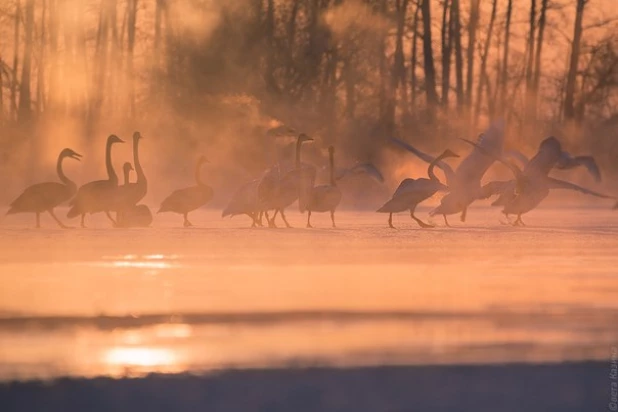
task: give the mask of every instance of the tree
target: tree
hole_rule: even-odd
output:
[[[31,120],[31,73],[32,59],[33,43],[34,21],[34,0],[26,0],[24,12],[25,14],[25,25],[24,23],[25,39],[24,56],[23,61],[21,77],[18,117],[21,122]]]
[[[575,94],[576,82],[580,51],[580,47],[582,34],[582,25],[584,10],[588,0],[577,0],[576,9],[576,14],[574,26],[574,33],[571,45],[571,51],[568,70],[564,103],[564,115],[565,119],[570,120],[574,119],[575,115],[574,98]]]
[[[470,19],[468,29],[467,67],[466,96],[466,103],[469,107],[472,102],[472,93],[474,73],[474,53],[476,42],[476,35],[479,18],[479,6],[480,0],[470,0]]]
[[[430,108],[434,106],[438,103],[438,97],[436,89],[436,74],[433,56],[431,30],[431,23],[430,0],[423,0],[422,5],[423,29],[423,53],[424,61],[425,83],[427,99],[427,103]]]
[[[509,54],[510,48],[510,30],[512,11],[513,0],[508,0],[505,21],[505,36],[500,78],[500,109],[503,115],[506,109],[507,94]]]

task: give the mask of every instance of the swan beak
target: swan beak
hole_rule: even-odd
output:
[[[84,157],[80,154],[75,152],[68,157],[70,157],[76,160],[81,161],[81,158]]]

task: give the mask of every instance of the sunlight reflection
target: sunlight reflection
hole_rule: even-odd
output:
[[[104,357],[104,361],[112,366],[131,367],[148,367],[154,370],[165,369],[178,363],[178,359],[175,353],[169,349],[161,348],[137,347],[118,347],[109,350]]]
[[[171,262],[171,261],[177,259],[178,255],[151,254],[145,255],[125,254],[127,255],[103,256],[103,262],[94,263],[98,266],[117,268],[128,268],[156,270],[168,269],[179,265]],[[156,271],[151,273],[156,274]]]

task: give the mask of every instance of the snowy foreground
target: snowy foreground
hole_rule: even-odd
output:
[[[190,218],[196,227],[183,230],[179,216],[158,216],[150,229],[111,229],[103,216],[93,216],[90,229],[59,230],[44,218],[45,229],[32,230],[32,216],[5,217],[0,226],[0,381],[68,377],[139,377],[151,373],[200,373],[202,378],[183,375],[135,380],[60,381],[54,386],[0,386],[0,410],[17,410],[33,394],[56,399],[44,410],[65,410],[80,399],[78,388],[110,401],[109,409],[120,410],[112,402],[125,389],[161,391],[161,386],[183,386],[165,398],[188,397],[222,411],[226,396],[233,400],[233,385],[256,387],[255,403],[235,404],[239,411],[259,404],[265,410],[382,410],[464,410],[456,405],[491,406],[474,400],[495,399],[497,390],[533,405],[533,399],[556,400],[533,408],[500,408],[492,410],[601,410],[609,401],[610,358],[618,343],[618,212],[591,207],[576,209],[542,209],[528,215],[525,228],[504,226],[496,209],[472,208],[465,224],[451,216],[452,228],[445,228],[440,218],[435,229],[418,229],[405,214],[395,216],[396,230],[386,228],[387,215],[365,212],[339,212],[337,229],[331,229],[328,215],[315,215],[314,229],[304,229],[304,216],[289,212],[293,229],[249,229],[249,218],[220,219],[218,211],[202,210]],[[371,387],[376,398],[360,404],[347,398],[361,392],[369,397]],[[221,388],[221,396],[205,397],[202,386]],[[315,408],[302,409],[303,400],[320,399]],[[179,410],[195,410],[195,404],[180,402]],[[420,408],[401,409],[416,397]],[[490,364],[528,363],[498,368]],[[533,386],[549,385],[546,393]],[[470,390],[470,403],[461,401]],[[30,404],[22,410],[38,410]]]

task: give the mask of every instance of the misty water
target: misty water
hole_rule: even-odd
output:
[[[249,218],[221,219],[219,210],[200,210],[191,217],[196,228],[183,229],[177,215],[158,215],[151,229],[112,229],[103,214],[89,217],[89,229],[60,230],[46,215],[43,229],[35,230],[30,214],[5,217],[0,228],[0,380],[58,377],[62,376],[133,376],[151,372],[200,372],[236,367],[316,365],[447,364],[607,359],[611,346],[618,342],[618,256],[618,219],[606,204],[576,208],[540,209],[526,217],[527,228],[503,226],[498,210],[480,206],[471,209],[466,224],[451,216],[452,228],[444,227],[441,219],[433,219],[438,227],[426,231],[415,226],[406,214],[395,215],[396,230],[386,228],[386,214],[346,211],[338,212],[338,229],[331,229],[328,214],[314,214],[314,229],[304,229],[305,216],[289,210],[292,229],[249,229]],[[419,216],[426,216],[426,209],[420,208]]]

